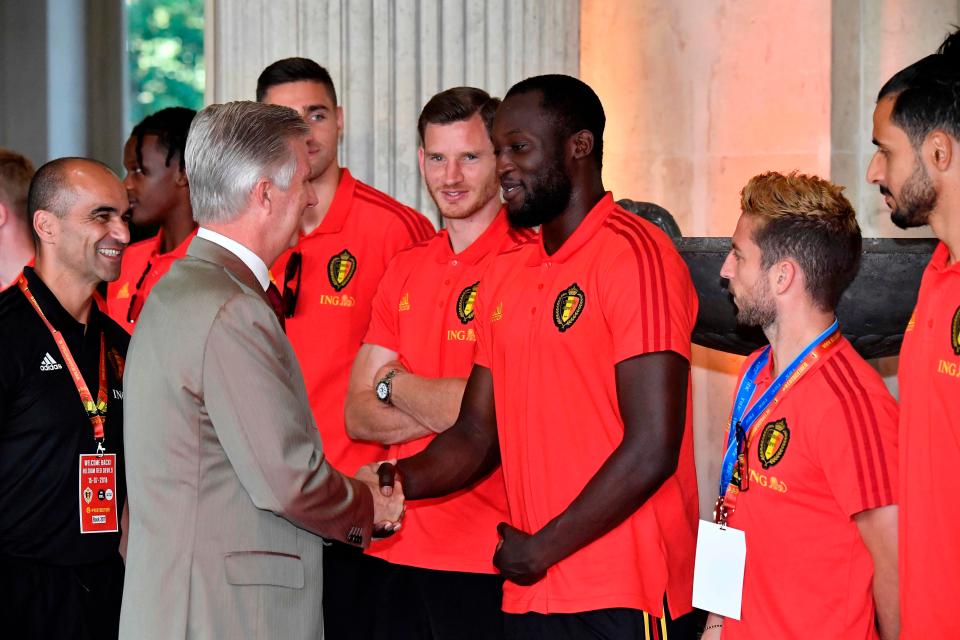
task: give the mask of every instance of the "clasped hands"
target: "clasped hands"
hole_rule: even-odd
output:
[[[500,537],[492,562],[506,579],[523,586],[531,585],[544,578],[548,569],[553,563],[548,560],[537,538],[512,526],[503,521],[496,527]],[[364,482],[375,482],[384,497],[390,497],[402,491],[400,473],[395,465],[396,459],[365,465],[358,473],[358,479],[362,473]]]
[[[383,486],[377,474],[377,469],[382,463],[373,463],[364,466],[359,469],[355,477],[366,485],[371,492],[374,504],[373,529],[372,534],[374,538],[385,538],[392,535],[401,528],[401,521],[405,512],[405,499],[399,478],[388,486]],[[386,461],[392,465],[396,460]]]

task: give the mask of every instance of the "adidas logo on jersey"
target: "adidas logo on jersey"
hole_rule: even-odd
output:
[[[44,357],[40,366],[40,371],[48,371],[59,370],[64,367],[60,364],[47,352]]]

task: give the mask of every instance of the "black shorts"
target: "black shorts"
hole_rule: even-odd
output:
[[[663,619],[637,609],[621,608],[611,608],[578,613],[549,615],[537,613],[513,614],[504,614],[505,633],[508,640],[579,640],[583,639],[600,640],[696,640],[702,628],[704,616],[701,612],[694,612],[674,620],[670,618],[665,605]]]
[[[378,585],[387,579],[392,568],[390,564],[377,558],[364,554],[362,548],[331,540],[323,549],[323,611],[325,640],[369,640],[373,639],[374,619],[371,606],[378,591]]]
[[[503,581],[500,575],[434,570],[391,564],[392,569],[388,578],[382,585],[373,612],[376,618],[374,640],[499,640],[503,639],[502,588]]]

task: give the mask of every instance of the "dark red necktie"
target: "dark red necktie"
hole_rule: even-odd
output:
[[[277,286],[272,281],[267,289],[266,293],[272,308],[281,326],[285,330],[285,316],[283,310],[283,301],[282,296]]]

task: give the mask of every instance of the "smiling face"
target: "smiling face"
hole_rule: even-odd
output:
[[[136,152],[136,138],[132,137],[127,140],[123,154],[123,162],[126,173],[123,184],[127,191],[132,213],[132,223],[141,226],[153,226],[163,224],[170,213],[182,204],[181,197],[189,201],[189,194],[184,188],[187,180],[180,168],[180,157],[175,155],[167,164],[167,149],[159,144],[159,136],[150,134],[143,137],[141,149],[141,162],[138,162]]]
[[[732,239],[731,252],[727,255],[719,274],[728,281],[728,289],[737,307],[737,320],[741,325],[767,327],[776,321],[777,312],[769,279],[769,270],[762,267],[762,251],[753,238],[757,223],[756,219],[750,215],[741,215]]]
[[[275,85],[269,88],[263,98],[263,103],[285,106],[293,109],[301,115],[310,127],[311,135],[307,142],[307,150],[310,167],[310,180],[315,179],[329,171],[338,169],[337,158],[338,141],[343,127],[343,113],[341,108],[336,105],[326,86],[319,82],[311,81],[296,81]]]
[[[45,218],[50,233],[42,235],[41,251],[50,251],[58,265],[83,282],[115,281],[119,276],[123,252],[130,240],[128,224],[131,216],[126,191],[119,179],[106,169],[88,162],[76,162],[65,169],[65,212],[61,217],[49,212],[38,211],[35,215]]]
[[[518,227],[531,227],[547,223],[559,216],[569,204],[572,187],[571,180],[564,164],[564,144],[558,138],[553,118],[540,107],[541,93],[532,91],[507,97],[497,111],[493,129],[493,139],[497,157],[497,170],[511,225]]]
[[[424,130],[424,143],[419,152],[420,169],[427,187],[442,216],[447,219],[465,219],[488,207],[499,208],[498,185],[493,145],[480,115],[476,114],[467,120],[444,124],[428,124]]]
[[[881,99],[874,110],[873,141],[877,148],[866,173],[868,181],[878,185],[886,204],[891,209],[891,221],[901,228],[919,227],[928,224],[930,215],[936,207],[938,195],[920,155],[912,145],[905,131],[894,123],[891,117],[896,98],[892,96]]]

